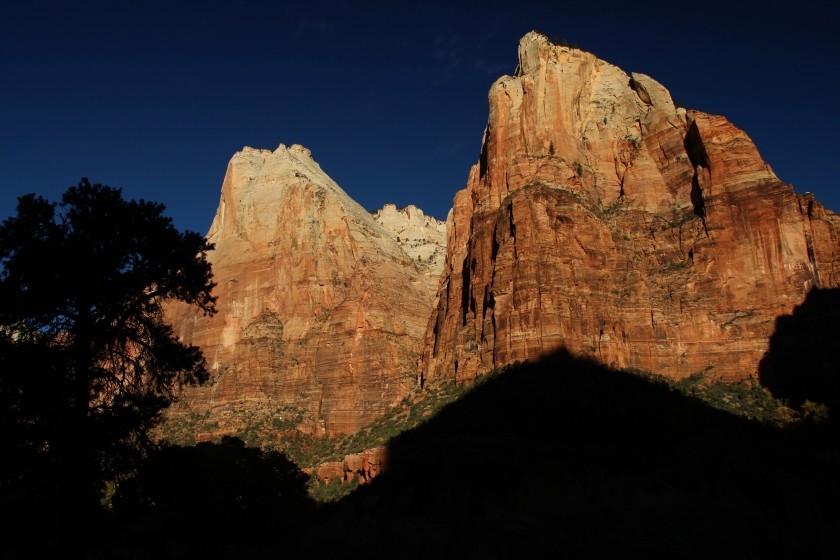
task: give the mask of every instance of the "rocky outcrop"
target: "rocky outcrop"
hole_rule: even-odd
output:
[[[501,77],[489,90],[490,112],[479,163],[472,168],[466,189],[457,193],[447,227],[448,243],[438,302],[428,325],[420,375],[422,384],[442,377],[468,380],[496,366],[539,357],[561,346],[616,367],[645,369],[678,378],[701,370],[728,381],[755,375],[778,315],[790,313],[812,288],[840,285],[840,219],[808,195],[801,196],[775,176],[747,135],[722,117],[676,108],[666,88],[643,74],[631,74],[580,50],[555,45],[533,31],[521,39],[517,75]]]
[[[342,482],[348,482],[357,481],[361,484],[365,484],[384,472],[387,466],[387,449],[383,447],[378,447],[358,453],[348,455],[341,461],[334,461],[323,463],[311,470],[306,474],[314,475],[319,481],[328,484],[333,480],[338,480]]]
[[[209,255],[215,277],[218,314],[210,318],[182,305],[168,310],[177,334],[186,342],[201,347],[213,377],[205,387],[186,389],[170,420],[201,419],[198,437],[240,433],[244,429],[278,432],[296,429],[320,436],[352,432],[374,420],[403,398],[414,383],[420,343],[433,300],[426,275],[383,228],[322,171],[306,148],[281,146],[274,151],[247,148],[233,156],[225,175],[218,209],[207,237],[216,247]]]
[[[373,217],[376,222],[392,235],[405,252],[414,260],[421,271],[432,293],[436,293],[440,276],[442,272],[446,254],[446,223],[424,214],[422,210],[412,205],[399,209],[393,204],[386,204],[382,209],[374,212]]]

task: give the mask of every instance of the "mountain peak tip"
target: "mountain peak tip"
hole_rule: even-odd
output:
[[[284,143],[280,143],[278,147],[273,153],[284,153],[284,152],[297,155],[306,157],[312,159],[312,154],[311,150],[302,145],[298,144],[293,144],[288,148]]]
[[[244,146],[239,152],[244,153],[280,154],[286,153],[300,156],[304,156],[311,159],[312,155],[311,150],[300,144],[293,144],[288,148],[285,143],[280,143],[275,150],[260,148],[256,148],[249,146]]]

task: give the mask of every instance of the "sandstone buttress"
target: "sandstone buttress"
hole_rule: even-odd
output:
[[[275,151],[246,148],[232,157],[225,176],[218,209],[207,237],[216,246],[209,256],[217,284],[218,314],[207,318],[182,305],[169,311],[179,337],[202,348],[213,378],[205,387],[185,390],[172,418],[200,417],[204,427],[204,438],[238,432],[252,425],[277,431],[297,429],[317,435],[347,433],[367,424],[401,400],[415,382],[420,345],[433,300],[428,273],[422,274],[417,265],[382,227],[327,176],[303,146],[280,147]]]
[[[775,176],[747,135],[722,117],[676,108],[666,88],[644,75],[627,73],[589,53],[553,44],[534,31],[520,40],[518,73],[498,79],[489,90],[490,112],[479,163],[472,168],[466,189],[457,193],[448,225],[448,244],[438,303],[428,324],[420,382],[442,377],[469,380],[487,370],[519,360],[534,359],[562,346],[612,366],[639,368],[679,378],[701,371],[725,381],[754,376],[778,316],[790,313],[811,289],[840,286],[840,219],[808,195],[801,196]]]

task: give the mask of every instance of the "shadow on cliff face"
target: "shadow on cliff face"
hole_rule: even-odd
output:
[[[573,557],[611,557],[631,553],[685,558],[817,555],[840,545],[837,480],[840,464],[837,444],[821,431],[804,428],[782,430],[721,412],[671,390],[667,385],[605,368],[562,351],[540,362],[521,365],[489,378],[464,397],[421,426],[393,440],[389,446],[389,471],[322,513],[305,542],[314,556],[430,558],[461,557],[543,557],[561,552]]]
[[[808,293],[804,302],[795,308],[793,314],[777,317],[776,329],[770,340],[770,347],[759,365],[759,377],[761,384],[769,388],[775,397],[788,399],[793,406],[801,408],[806,401],[827,405],[832,423],[837,426],[840,413],[840,342],[840,289],[814,289]],[[809,411],[807,404],[804,411]]]
[[[840,446],[833,432],[806,425],[784,430],[733,416],[674,391],[668,385],[604,367],[561,351],[541,361],[515,366],[481,379],[468,394],[416,428],[389,442],[388,471],[341,501],[318,510],[305,493],[305,479],[284,455],[246,447],[238,440],[163,449],[114,497],[114,522],[102,526],[101,544],[91,549],[90,558],[202,558],[329,557],[352,558],[548,557],[597,558],[637,555],[687,558],[828,557],[840,547],[840,483]]]

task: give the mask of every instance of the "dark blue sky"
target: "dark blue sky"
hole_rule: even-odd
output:
[[[125,196],[164,202],[177,227],[206,232],[214,214],[226,165],[232,154],[244,146],[274,149],[280,143],[306,145],[320,165],[354,198],[371,211],[388,202],[416,205],[443,219],[456,191],[464,187],[470,165],[477,160],[487,115],[487,89],[496,78],[516,68],[518,38],[531,29],[567,39],[628,71],[643,72],[662,82],[682,104],[726,116],[752,137],[768,164],[799,192],[812,191],[830,208],[840,211],[840,189],[835,178],[837,133],[840,128],[836,73],[840,51],[835,15],[828,2],[764,2],[756,12],[735,2],[553,2],[496,1],[435,3],[265,2],[52,2],[22,1],[0,6],[0,219],[13,213],[18,195],[33,191],[54,200],[81,178],[123,188]]]

